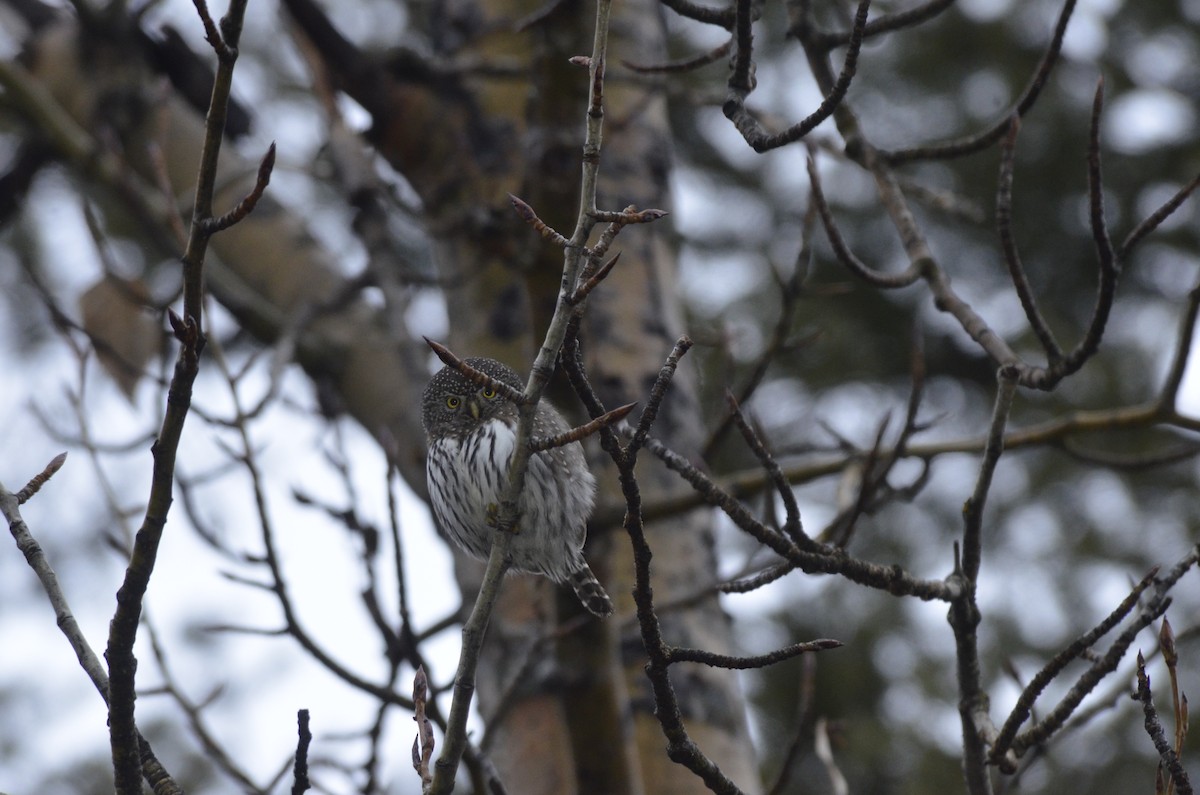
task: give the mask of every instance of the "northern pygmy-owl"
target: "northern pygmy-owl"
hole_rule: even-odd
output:
[[[483,561],[489,557],[501,495],[508,483],[509,468],[515,447],[518,408],[491,388],[474,383],[448,365],[433,377],[423,394],[423,422],[428,438],[427,479],[434,516],[441,529],[468,554]],[[570,586],[588,611],[602,618],[612,614],[613,604],[582,556],[587,522],[594,505],[595,482],[578,441],[531,455],[518,509],[519,514],[511,547],[513,569],[536,573]],[[559,411],[543,399],[535,409],[533,437],[552,437],[571,428]],[[525,386],[513,369],[491,358],[470,358],[465,361],[475,369],[520,391]]]

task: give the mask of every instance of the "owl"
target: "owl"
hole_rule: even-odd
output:
[[[518,408],[489,387],[478,385],[447,365],[432,378],[423,394],[423,423],[428,437],[427,480],[434,518],[444,533],[469,555],[482,560],[488,559],[502,493],[508,484],[510,463],[515,450]],[[518,501],[518,517],[511,546],[513,569],[542,575],[572,588],[586,610],[603,619],[613,613],[612,603],[582,555],[587,520],[594,506],[595,482],[578,441],[531,455],[523,490]],[[533,427],[534,438],[552,437],[571,428],[558,410],[543,399],[537,406]],[[468,365],[520,391],[525,383],[511,368],[491,358],[468,358]]]

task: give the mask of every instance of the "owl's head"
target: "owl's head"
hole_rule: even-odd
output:
[[[515,407],[489,387],[476,384],[450,366],[444,366],[431,380],[423,393],[423,424],[429,437],[465,434],[499,414],[515,417]],[[466,363],[496,380],[520,390],[524,389],[524,383],[515,371],[497,360],[486,358],[467,358]]]

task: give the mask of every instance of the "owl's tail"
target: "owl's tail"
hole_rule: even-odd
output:
[[[591,613],[600,618],[608,618],[614,611],[613,603],[587,564],[583,563],[582,567],[568,574],[565,581],[575,592],[583,606]]]

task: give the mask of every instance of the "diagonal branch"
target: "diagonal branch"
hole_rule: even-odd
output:
[[[1008,773],[1015,772],[1015,757],[1007,754],[1013,739],[1023,722],[1028,719],[1037,700],[1045,689],[1069,664],[1087,651],[1102,637],[1117,626],[1137,605],[1139,598],[1149,585],[1153,584],[1159,569],[1155,567],[1135,586],[1127,597],[1101,622],[1056,654],[1030,681],[1019,696],[1016,704],[998,733],[989,756],[989,761],[1000,766],[1001,770]]]
[[[831,210],[825,197],[812,149],[810,148],[807,165],[811,188],[811,197],[814,205],[817,209],[832,248],[839,261],[854,275],[872,286],[883,289],[892,289],[906,287],[916,282],[921,276],[920,261],[913,260],[904,272],[893,274],[887,274],[877,271],[864,263],[851,252],[837,226]]]
[[[1194,547],[1191,552],[1174,565],[1165,575],[1156,579],[1154,593],[1130,624],[1116,638],[1105,653],[1095,658],[1093,664],[1079,676],[1075,683],[1057,705],[1034,726],[1016,736],[1012,743],[1012,750],[1019,758],[1026,750],[1044,743],[1061,729],[1087,695],[1091,693],[1103,679],[1116,670],[1137,635],[1165,613],[1171,602],[1168,592],[1181,577],[1196,564],[1200,556]]]
[[[38,579],[56,616],[56,623],[73,650],[80,665],[107,704],[110,700],[110,681],[103,665],[80,628],[56,575],[40,545],[21,516],[17,496],[7,491],[0,483],[0,513],[5,517],[17,547]],[[136,738],[140,768],[145,779],[151,783],[156,795],[182,795],[183,791],[164,768],[154,753],[149,742],[138,732]]]
[[[745,107],[745,99],[753,89],[752,68],[751,1],[737,0],[736,48],[734,62],[734,69],[729,81],[729,94],[721,110],[752,148],[759,154],[800,140],[833,114],[844,98],[855,75],[871,0],[860,0],[842,69],[837,79],[817,109],[803,120],[776,134],[768,134],[760,123]]]
[[[505,399],[519,406],[528,404],[530,402],[525,393],[478,370],[456,355],[447,347],[424,336],[425,342],[444,363],[455,369],[475,384],[493,389]]]
[[[727,392],[726,398],[730,408],[730,416],[773,484],[785,507],[785,523],[783,529],[795,544],[803,549],[816,550],[819,546],[804,531],[794,492],[784,477],[778,463],[767,449],[762,441],[747,422],[735,397]]]
[[[565,432],[551,437],[543,437],[532,439],[529,446],[532,453],[540,452],[573,443],[581,440],[621,420],[633,411],[637,402],[622,405],[597,417],[583,425],[572,428]]]
[[[1011,116],[1022,117],[1029,112],[1040,96],[1058,60],[1067,28],[1077,0],[1065,0],[1059,15],[1052,38],[1031,79],[1012,110],[992,126],[975,134],[940,144],[880,152],[881,157],[893,165],[920,160],[951,159],[983,151],[1001,139],[1009,128]]]
[[[1129,233],[1118,249],[1118,258],[1123,260],[1139,242],[1152,232],[1184,203],[1200,185],[1200,174],[1198,174],[1177,191],[1173,196],[1152,212]]]

